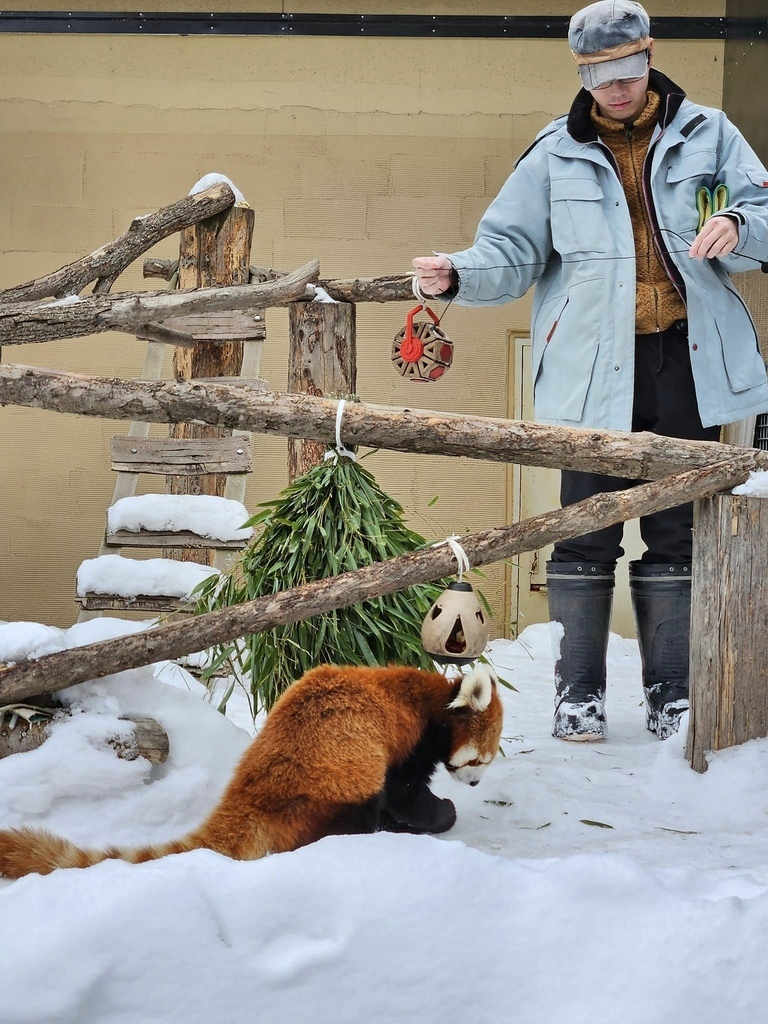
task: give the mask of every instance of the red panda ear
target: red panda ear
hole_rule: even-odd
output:
[[[495,679],[491,671],[483,664],[475,666],[474,670],[462,679],[457,696],[448,705],[448,709],[471,713],[479,713],[485,710],[491,702]]]

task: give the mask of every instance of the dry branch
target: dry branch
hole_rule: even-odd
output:
[[[49,297],[57,298],[78,293],[91,281],[99,280],[95,291],[99,293],[107,291],[111,283],[137,258],[162,239],[200,221],[226,210],[234,204],[235,198],[230,186],[222,183],[213,186],[207,190],[184,198],[144,217],[135,217],[123,235],[101,247],[89,255],[44,277],[0,292],[0,304],[37,301]]]
[[[330,296],[338,301],[351,303],[363,301],[381,302],[396,301],[413,301],[412,275],[392,275],[376,278],[366,278],[321,280],[317,282]],[[169,281],[178,268],[178,260],[165,260],[149,258],[144,261],[143,274],[144,278],[159,278]],[[251,283],[281,279],[286,272],[265,267],[252,265],[250,269]]]
[[[161,325],[177,317],[198,313],[262,308],[277,305],[306,296],[306,285],[317,278],[320,263],[315,259],[290,274],[275,281],[260,284],[194,289],[184,291],[132,292],[89,296],[75,302],[39,304],[20,303],[0,307],[0,345],[39,343],[57,339],[77,337],[115,330],[138,335],[149,325]],[[172,321],[167,328],[173,329]]]
[[[0,670],[0,703],[8,703],[35,694],[53,692],[80,682],[165,659],[178,658],[242,636],[300,620],[440,578],[456,571],[455,557],[447,545],[416,552],[235,606],[136,634],[60,652]],[[723,462],[617,492],[601,494],[571,506],[542,514],[515,525],[492,529],[459,539],[472,566],[481,566],[567,538],[699,498],[743,482],[753,466],[752,451],[739,448],[738,455]]]
[[[412,275],[395,275],[375,278],[337,279],[317,282],[337,301],[351,303],[364,301],[377,302],[400,301],[415,301],[412,289]]]
[[[465,457],[500,462],[601,473],[633,480],[654,479],[737,456],[745,450],[712,442],[683,440],[651,434],[560,427],[520,421],[353,403],[345,405],[341,434],[343,443],[402,451]],[[84,415],[149,422],[194,422],[334,444],[337,400],[297,394],[287,394],[209,381],[142,381],[91,377],[9,364],[0,366],[0,405],[18,405]],[[768,452],[748,449],[752,468],[768,468]]]

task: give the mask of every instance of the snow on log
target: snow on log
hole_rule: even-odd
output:
[[[130,599],[142,596],[167,596],[189,601],[194,588],[218,570],[195,563],[158,558],[137,560],[114,554],[107,554],[84,560],[77,571],[76,594],[81,597],[91,594],[108,594]]]
[[[246,540],[252,537],[254,529],[242,525],[251,517],[242,502],[213,495],[165,494],[146,494],[138,496],[129,496],[119,500],[107,510],[107,527],[109,534],[120,531],[189,532],[205,538],[225,541],[232,540]]]

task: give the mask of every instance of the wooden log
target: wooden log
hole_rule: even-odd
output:
[[[291,304],[289,315],[288,392],[306,394],[318,397],[340,398],[352,395],[356,392],[356,307],[351,303],[302,302]],[[288,440],[288,474],[289,482],[323,460],[327,447],[313,439],[293,439]]]
[[[412,286],[413,275],[391,275],[375,278],[335,279],[317,282],[332,298],[339,302],[383,302],[396,301],[415,302]]]
[[[600,473],[634,480],[654,479],[690,468],[702,467],[741,454],[745,449],[713,442],[676,439],[650,434],[561,427],[527,422],[348,402],[343,411],[342,438],[346,446],[360,445],[391,450],[466,457],[476,459]],[[335,443],[335,424],[338,401],[303,395],[287,395],[245,386],[201,381],[188,382],[124,380],[84,376],[9,364],[0,364],[0,403],[108,418],[155,422],[191,420],[265,434]],[[750,468],[768,468],[768,452],[749,448]]]
[[[317,282],[335,301],[354,303],[364,301],[376,302],[403,301],[407,302],[415,301],[412,287],[413,275],[389,275],[375,278],[333,279],[327,280],[321,279]],[[167,260],[148,258],[143,263],[143,277],[148,278],[156,278],[170,280],[178,269],[178,260]],[[255,283],[280,279],[286,272],[265,267],[250,265],[250,282]]]
[[[768,574],[765,567],[768,548],[768,499],[732,494],[718,494],[697,500],[694,507],[694,556],[692,574],[692,638],[690,660],[691,709],[686,754],[696,772],[707,770],[707,753],[768,735]]]
[[[181,233],[179,256],[179,287],[183,289],[238,286],[249,284],[249,265],[255,215],[253,210],[244,206],[235,206],[222,216],[196,224]],[[199,341],[193,348],[179,347],[174,349],[173,369],[176,380],[240,376],[243,358],[243,340]],[[210,495],[223,497],[227,477],[222,474],[195,474],[187,476],[167,475],[166,492],[172,494]],[[170,437],[176,439],[220,438],[232,434],[231,427],[185,421],[170,425]],[[164,553],[166,557],[213,565],[214,546],[202,547],[190,545],[181,549],[170,548]],[[175,329],[176,321],[167,325]]]
[[[168,660],[249,634],[270,629],[444,577],[456,571],[456,559],[448,545],[440,545],[237,605],[131,635],[49,655],[0,670],[0,702],[9,703],[31,694],[52,692],[83,681],[162,660]],[[744,481],[752,465],[750,450],[741,450],[735,458],[669,478],[640,485],[623,491],[601,494],[565,508],[541,514],[516,525],[493,529],[459,539],[472,567],[479,567],[565,538],[576,536],[709,494]]]
[[[0,307],[0,345],[11,344],[41,343],[58,339],[78,337],[116,330],[137,335],[160,320],[166,321],[190,314],[229,310],[258,309],[281,304],[285,301],[307,297],[306,286],[317,278],[318,260],[313,260],[294,272],[275,281],[251,285],[204,288],[188,291],[133,292],[89,296],[70,303],[18,303]]]
[[[126,760],[134,760],[139,757],[144,757],[152,763],[157,764],[166,762],[169,751],[169,741],[166,732],[156,720],[143,716],[121,717],[121,720],[133,723],[134,729],[131,737],[125,738],[115,737],[107,741],[119,758]],[[51,721],[47,719],[43,721],[28,722],[20,718],[13,729],[7,720],[0,728],[0,759],[15,753],[28,752],[41,746],[49,737]],[[56,713],[62,715],[68,714],[62,709]]]
[[[118,757],[127,760],[134,760],[141,756],[154,764],[164,763],[167,759],[169,752],[169,740],[167,734],[163,728],[157,721],[145,716],[134,715],[123,719],[134,724],[133,736],[125,740],[118,738],[109,741],[109,745],[115,749]]]
[[[222,183],[191,196],[186,197],[147,216],[134,218],[124,234],[77,261],[41,278],[0,292],[0,304],[35,301],[49,297],[57,298],[78,293],[90,282],[98,279],[97,292],[108,291],[107,282],[113,282],[133,261],[162,239],[200,221],[220,213],[233,205],[235,198],[231,188]]]

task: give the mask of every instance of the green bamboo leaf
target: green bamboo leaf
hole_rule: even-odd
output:
[[[405,524],[402,506],[379,487],[372,474],[358,463],[342,458],[310,469],[269,502],[263,502],[252,522],[261,529],[223,582],[201,586],[197,599],[197,613],[235,604],[427,547],[427,541]],[[395,595],[387,595],[246,638],[236,643],[220,645],[212,657],[222,665],[228,659],[252,689],[254,711],[269,708],[290,683],[312,665],[328,662],[355,664],[403,663],[431,669],[435,667],[420,645],[420,622],[445,585],[426,584]]]

